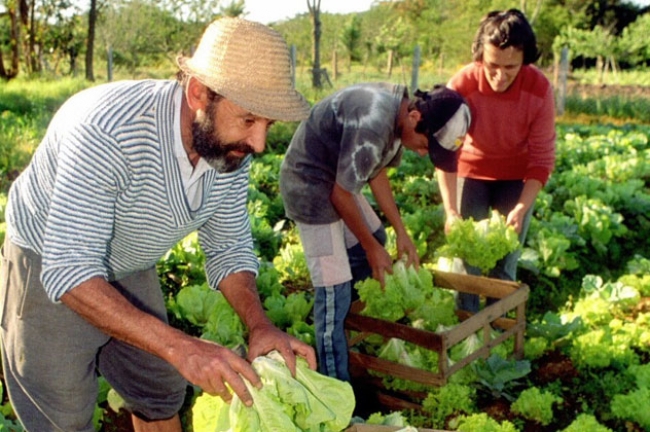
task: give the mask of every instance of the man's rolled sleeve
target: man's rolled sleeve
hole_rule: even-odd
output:
[[[44,235],[43,250],[43,268],[41,279],[49,298],[57,303],[61,296],[88,279],[98,276],[107,278],[106,262],[107,246],[112,234],[115,211],[115,200],[120,181],[114,169],[122,160],[117,144],[108,139],[103,140],[104,146],[89,146],[83,143],[91,142],[93,137],[97,141],[98,132],[89,128],[80,127],[65,138],[70,141],[70,145],[61,146],[55,184],[52,194]],[[100,163],[106,160],[111,160],[113,164]],[[102,155],[94,151],[102,148]]]

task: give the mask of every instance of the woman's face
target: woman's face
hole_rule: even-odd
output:
[[[523,64],[524,55],[523,51],[512,46],[507,48],[501,49],[489,43],[483,44],[483,58],[482,62],[485,75],[488,82],[493,91],[498,92],[505,92],[515,80]]]

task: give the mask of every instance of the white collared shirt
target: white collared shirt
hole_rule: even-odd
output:
[[[193,167],[185,150],[183,145],[181,136],[180,119],[183,93],[183,89],[179,88],[174,96],[174,103],[175,107],[174,118],[174,152],[177,159],[181,175],[184,190],[191,210],[197,210],[201,206],[203,199],[203,187],[201,179],[203,175],[207,170],[212,169],[210,165],[201,157],[195,167]]]

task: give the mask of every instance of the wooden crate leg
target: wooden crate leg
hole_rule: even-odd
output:
[[[439,353],[438,365],[440,374],[442,381],[442,383],[444,386],[447,382],[449,371],[448,349],[445,344],[442,349]]]
[[[514,348],[513,353],[516,359],[521,360],[524,356],[524,344],[525,322],[525,303],[522,303],[517,306],[516,315],[517,324],[520,326],[515,335]]]

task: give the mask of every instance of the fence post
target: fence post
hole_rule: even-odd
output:
[[[111,46],[109,46],[107,50],[107,80],[108,82],[112,82],[113,76],[113,51]]]
[[[566,92],[568,73],[569,64],[568,57],[568,47],[564,46],[561,51],[560,66],[558,85],[556,100],[556,109],[557,115],[562,116],[565,110],[566,96]]]
[[[292,77],[292,81],[295,85],[296,79],[296,45],[292,44],[290,48],[291,69]]]
[[[411,94],[418,88],[418,79],[419,71],[421,56],[421,49],[419,45],[416,45],[414,50],[413,59],[412,71],[411,84]]]

